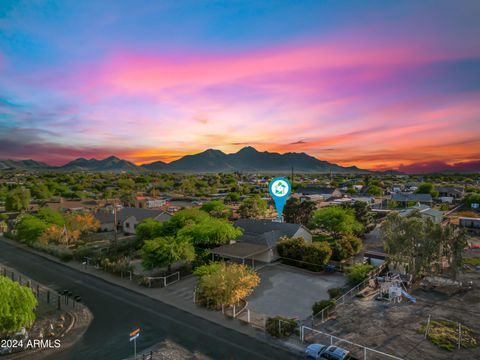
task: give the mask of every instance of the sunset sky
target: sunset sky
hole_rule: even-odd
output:
[[[0,5],[0,159],[37,159],[57,166],[80,156],[102,158],[112,154],[139,163],[171,160],[212,147],[232,153],[249,144],[262,151],[289,152],[306,152],[323,160],[370,169],[398,169],[410,172],[455,168],[480,170],[480,0],[366,1],[278,0],[226,1],[186,0],[164,1],[17,1],[1,0]]]

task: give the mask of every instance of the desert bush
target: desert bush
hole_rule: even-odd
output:
[[[312,306],[312,311],[313,315],[315,315],[319,313],[324,309],[328,307],[333,306],[337,303],[336,302],[334,299],[329,299],[331,300],[322,300],[315,302]]]
[[[297,326],[297,322],[293,319],[281,316],[274,316],[276,317],[271,317],[267,319],[266,326],[266,330],[271,336],[278,337],[287,337],[291,335],[294,331]]]

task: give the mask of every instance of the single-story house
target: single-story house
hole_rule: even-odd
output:
[[[338,198],[342,197],[341,191],[337,188],[328,187],[310,186],[305,187],[301,187],[295,190],[295,193],[301,196],[314,197],[321,197],[325,200],[332,198]]]
[[[50,202],[45,205],[57,211],[65,212],[88,211],[90,212],[95,211],[100,208],[103,202],[94,199],[72,200],[65,200],[61,197],[59,202]]]
[[[433,209],[426,205],[420,204],[418,204],[414,206],[404,210],[400,211],[400,215],[403,216],[407,216],[413,212],[414,211],[419,211],[422,217],[423,218],[427,218],[431,219],[434,223],[441,223],[443,220],[443,213],[444,212]]]
[[[463,188],[455,187],[437,187],[434,189],[438,192],[440,197],[454,197],[452,198],[458,199],[463,198],[463,197],[465,193]]]
[[[155,210],[131,207],[125,207],[117,211],[117,228],[127,234],[135,234],[136,225],[146,219],[153,219],[160,222],[168,221],[171,217],[171,215],[159,210]],[[95,216],[100,222],[102,231],[113,231],[115,226],[114,221],[114,216],[113,211],[110,212],[100,211],[95,214]]]
[[[433,200],[430,194],[415,194],[399,193],[395,193],[394,195],[393,193],[391,199],[396,202],[405,207],[407,207],[409,203],[413,202],[414,203],[418,203],[428,205],[430,206],[433,202]]]
[[[312,235],[309,230],[302,225],[297,224],[277,222],[268,220],[240,219],[235,221],[234,225],[242,229],[243,233],[235,242],[212,249],[211,253],[224,258],[240,260],[243,262],[247,259],[251,261],[258,261],[268,263],[276,261],[279,257],[276,246],[279,241],[282,237],[301,237],[307,242],[312,242]]]
[[[167,200],[163,198],[159,198],[143,196],[137,196],[136,199],[136,206],[142,208],[157,208],[166,205],[167,201]]]

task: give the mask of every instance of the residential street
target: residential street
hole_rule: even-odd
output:
[[[122,359],[133,355],[133,344],[128,341],[128,333],[137,327],[141,327],[141,334],[137,342],[138,352],[166,339],[173,341],[193,352],[198,351],[214,359],[295,359],[295,356],[251,337],[223,327],[166,304],[113,285],[95,277],[88,275],[0,241],[0,262],[16,269],[26,275],[54,289],[68,289],[75,295],[80,295],[94,315],[94,320],[81,341],[73,347],[51,359]]]

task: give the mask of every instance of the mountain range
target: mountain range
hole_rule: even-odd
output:
[[[50,166],[44,163],[31,160],[22,160],[18,161],[10,160],[0,160],[0,170],[39,170],[62,171],[73,171],[140,172],[147,171],[170,172],[201,173],[228,172],[290,172],[292,167],[298,172],[320,173],[324,172],[345,173],[366,173],[370,171],[360,169],[354,166],[345,167],[318,159],[305,153],[291,153],[259,152],[255,148],[248,146],[235,153],[227,154],[219,150],[209,149],[200,153],[185,156],[169,163],[158,161],[147,164],[137,165],[129,161],[112,156],[101,160],[80,158],[76,159],[61,166]]]

